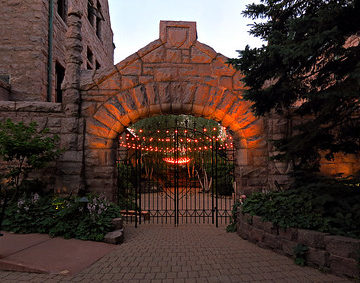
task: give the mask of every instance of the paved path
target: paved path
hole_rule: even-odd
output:
[[[167,225],[162,225],[143,224],[140,228],[126,227],[126,240],[123,245],[115,247],[114,251],[80,273],[74,276],[31,274],[0,271],[0,282],[18,282],[22,281],[31,282],[127,282],[347,282],[345,279],[323,273],[318,270],[307,267],[300,267],[294,264],[292,259],[276,254],[271,251],[262,249],[242,239],[234,233],[226,233],[223,227],[217,229],[209,225],[183,225],[177,228]]]

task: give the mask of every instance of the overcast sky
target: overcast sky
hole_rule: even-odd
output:
[[[112,27],[114,34],[114,42],[116,46],[115,53],[115,63],[119,62],[154,40],[159,39],[159,20],[191,21],[197,21],[197,26],[198,40],[210,46],[220,53],[231,58],[237,57],[236,50],[242,49],[248,44],[252,47],[260,46],[261,42],[248,34],[249,25],[252,21],[243,17],[241,14],[247,4],[260,1],[252,0],[109,0]]]

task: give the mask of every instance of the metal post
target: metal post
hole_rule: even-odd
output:
[[[137,176],[138,180],[138,184],[139,200],[139,224],[141,224],[142,210],[142,201],[141,190],[142,192],[141,183],[141,175],[142,171],[141,164],[142,166],[141,160],[142,156],[141,153],[141,149],[137,150],[139,153],[138,161],[139,165]]]
[[[211,186],[211,190],[212,206],[212,224],[214,224],[214,205],[214,192],[215,194],[214,186],[215,182],[214,169],[214,143],[212,138],[211,140],[211,148],[212,146],[211,155],[212,159],[211,160],[211,175],[213,179],[212,185]]]
[[[215,184],[216,196],[216,227],[218,227],[218,170],[217,166],[218,158],[218,141],[216,141],[215,158],[215,180],[216,186]]]
[[[135,210],[135,228],[137,228],[138,220],[138,201],[138,150],[135,150]]]

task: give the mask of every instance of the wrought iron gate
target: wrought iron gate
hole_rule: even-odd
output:
[[[118,201],[126,221],[134,221],[135,226],[145,221],[164,224],[169,223],[177,225],[188,223],[211,223],[217,225],[229,223],[234,197],[234,151],[231,137],[227,135],[220,136],[217,130],[204,128],[200,130],[194,126],[178,125],[164,129],[156,129],[143,135],[128,130],[119,137],[119,143],[117,164],[118,172]]]

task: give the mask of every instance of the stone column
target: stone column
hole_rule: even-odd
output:
[[[84,121],[81,115],[80,71],[81,73],[82,58],[81,53],[83,49],[81,28],[82,26],[82,13],[79,11],[75,2],[69,10],[67,21],[68,27],[65,44],[66,50],[66,59],[65,78],[62,86],[63,94],[62,108],[65,116],[62,120],[61,127],[61,146],[65,151],[59,161],[58,172],[57,189],[68,193],[72,192],[77,193],[84,190],[84,166],[83,149],[84,127]]]
[[[65,78],[62,87],[64,91],[63,100],[63,108],[68,116],[80,117],[80,80],[81,66],[83,62],[82,57],[82,50],[83,50],[81,29],[82,25],[81,17],[82,19],[82,13],[72,6],[69,11],[67,21],[68,25],[68,29],[66,35],[65,48],[66,46],[66,60],[65,58],[66,65]]]

